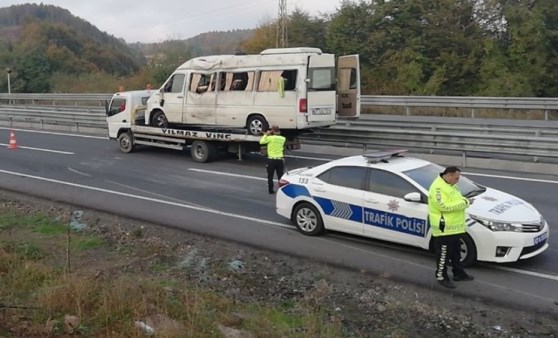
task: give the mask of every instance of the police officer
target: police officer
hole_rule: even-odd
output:
[[[268,184],[268,190],[269,194],[274,194],[274,187],[273,178],[275,171],[277,174],[278,180],[281,178],[284,172],[284,154],[283,154],[286,138],[282,136],[278,126],[272,126],[272,128],[266,132],[260,140],[260,145],[267,145],[267,158],[266,165]]]
[[[467,274],[460,263],[460,240],[462,235],[466,232],[465,218],[465,209],[469,206],[472,201],[463,196],[456,185],[460,177],[460,169],[452,166],[447,168],[434,180],[429,189],[428,199],[429,219],[432,231],[436,255],[436,278],[439,284],[448,288],[455,288],[455,284],[448,278],[447,268],[448,262],[451,262],[454,281],[469,281],[474,279],[473,276]]]

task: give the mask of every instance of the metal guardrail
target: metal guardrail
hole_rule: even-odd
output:
[[[474,118],[479,109],[517,110],[540,111],[544,112],[544,119],[549,120],[549,113],[558,111],[558,98],[511,97],[467,97],[445,96],[376,96],[366,95],[361,97],[361,104],[364,106],[391,106],[404,107],[406,115],[413,115],[413,108],[423,107],[440,108],[465,108],[470,109],[470,116]]]
[[[329,128],[322,128],[311,134],[301,137],[304,143],[346,147],[370,148],[403,147],[415,152],[460,154],[466,162],[468,156],[488,157],[492,155],[508,156],[521,161],[548,162],[558,162],[558,121],[506,120],[498,120],[413,116],[375,115],[367,114],[354,121],[341,121],[336,125]],[[111,94],[0,94],[0,100],[11,100],[17,104],[0,104],[0,121],[5,121],[9,124],[20,123],[38,124],[42,128],[46,129],[50,126],[68,126],[76,130],[87,128],[106,131],[103,103],[111,98]],[[544,109],[548,111],[558,111],[558,99],[546,98],[497,98],[362,96],[362,105],[417,107],[450,107],[516,109]]]
[[[476,97],[454,96],[402,96],[370,95],[363,95],[361,98],[361,104],[365,106],[396,106],[410,108],[419,107],[460,108],[483,109],[508,109],[529,110],[558,111],[558,98],[518,97]],[[35,93],[0,93],[0,100],[11,101],[16,103],[20,103],[38,101],[52,101],[54,106],[56,102],[73,102],[92,101],[103,102],[110,99],[113,94],[95,93],[85,93],[77,94],[65,93],[55,94],[47,93],[43,94]]]
[[[41,93],[13,93],[9,94],[5,93],[0,93],[0,101],[10,102],[16,104],[23,104],[27,103],[36,104],[40,102],[44,104],[46,102],[51,102],[53,106],[62,103],[73,103],[76,105],[86,103],[95,102],[99,105],[103,105],[106,100],[110,100],[113,94],[97,94],[93,93],[73,94],[67,94],[63,93],[59,94]]]
[[[418,153],[443,154],[450,154],[462,156],[464,166],[468,157],[496,157],[521,161],[558,163],[558,122],[552,121],[500,121],[496,124],[481,120],[463,119],[458,120],[469,120],[469,123],[456,123],[455,118],[434,118],[411,116],[366,115],[355,121],[341,121],[336,125],[329,128],[322,128],[302,137],[303,142],[307,144],[362,148],[363,152],[370,148],[406,148]]]

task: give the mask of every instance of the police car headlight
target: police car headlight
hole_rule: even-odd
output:
[[[522,230],[522,224],[518,223],[509,223],[499,222],[488,220],[483,219],[476,217],[471,217],[474,219],[479,223],[486,227],[487,228],[492,231],[500,231],[521,232]]]

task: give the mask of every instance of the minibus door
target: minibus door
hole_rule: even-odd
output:
[[[184,123],[188,124],[209,125],[215,125],[216,121],[216,107],[217,93],[216,89],[217,83],[217,73],[215,72],[209,73],[195,72],[190,75],[190,83],[185,106]]]
[[[329,54],[324,54],[320,55],[313,55],[309,56],[306,105],[307,119],[308,122],[328,122],[334,125],[336,118],[335,65],[335,60],[333,55]],[[304,106],[302,103],[298,106]]]
[[[183,73],[175,73],[165,84],[162,89],[163,109],[168,121],[181,123],[183,120],[183,111],[184,97],[185,87],[184,89],[186,75]],[[152,122],[153,126],[155,124]]]
[[[337,113],[339,118],[358,118],[360,115],[361,109],[361,103],[360,99],[361,95],[360,86],[360,78],[359,55],[347,55],[338,58],[337,79]]]

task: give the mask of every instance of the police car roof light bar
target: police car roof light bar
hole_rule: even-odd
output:
[[[406,153],[409,151],[406,149],[391,149],[393,150],[376,151],[376,152],[364,154],[363,156],[367,158],[369,163],[375,163],[383,161],[383,162],[387,162],[388,159],[395,157],[401,157]]]

